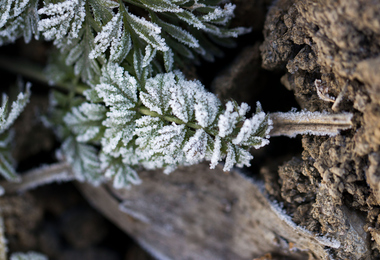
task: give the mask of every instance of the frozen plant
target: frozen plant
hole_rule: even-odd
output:
[[[1,105],[0,110],[0,174],[9,181],[19,181],[19,177],[16,173],[14,168],[15,164],[11,154],[11,149],[14,133],[10,128],[19,115],[23,110],[29,101],[30,95],[30,90],[31,84],[27,82],[25,93],[21,92],[18,94],[17,99],[10,104],[8,96],[3,92]],[[0,194],[3,194],[3,190],[0,186]]]
[[[267,144],[272,124],[271,117],[263,112],[259,102],[256,106],[256,111],[249,117],[250,108],[246,103],[239,104],[231,100],[224,105],[197,80],[188,80],[180,70],[188,63],[199,63],[201,58],[211,61],[224,53],[217,46],[230,47],[234,46],[233,38],[250,31],[245,28],[226,28],[232,17],[235,5],[223,0],[29,0],[0,0],[0,45],[13,42],[22,35],[27,43],[33,38],[52,41],[57,50],[52,55],[50,64],[46,67],[48,83],[66,88],[66,91],[53,91],[51,101],[51,116],[43,121],[52,127],[62,144],[56,155],[59,159],[70,164],[76,179],[97,185],[107,179],[112,179],[115,188],[123,188],[141,182],[136,171],[142,167],[148,169],[164,168],[165,174],[170,172],[180,165],[192,165],[205,160],[210,161],[210,167],[214,169],[220,161],[225,160],[224,170],[229,171],[235,166],[241,167],[250,165],[252,147],[257,149]],[[25,105],[29,96],[29,86],[8,111],[5,97],[0,112],[0,173],[9,180],[16,180],[17,176],[11,162],[9,147],[11,135],[6,131]],[[66,179],[71,178],[64,173]]]
[[[33,251],[26,253],[14,253],[10,256],[10,260],[48,260],[48,259],[45,255],[35,252],[31,252]]]

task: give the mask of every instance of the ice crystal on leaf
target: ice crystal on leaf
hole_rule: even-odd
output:
[[[137,174],[135,170],[123,162],[123,159],[120,157],[115,158],[115,157],[107,155],[103,153],[101,155],[100,153],[101,168],[104,172],[106,178],[113,178],[113,185],[116,189],[125,188],[129,188],[133,184],[137,185],[141,183],[141,181]]]
[[[42,8],[38,10],[38,14],[42,15],[51,16],[41,20],[38,25],[38,30],[43,32],[44,37],[48,40],[54,40],[54,44],[60,47],[70,44],[79,37],[79,33],[85,18],[86,14],[85,6],[86,2],[85,0],[68,0],[55,4],[51,3]]]
[[[198,129],[195,133],[184,146],[183,150],[185,154],[187,162],[191,164],[197,163],[205,158],[207,147],[208,142],[211,137],[202,129]]]
[[[23,31],[27,42],[33,33],[38,37],[37,27],[46,40],[51,40],[59,50],[63,66],[51,71],[58,78],[73,86],[73,93],[59,95],[52,118],[52,124],[63,143],[59,155],[72,165],[77,180],[99,184],[104,179],[112,179],[116,188],[125,188],[141,182],[135,170],[141,167],[149,169],[165,168],[165,173],[171,172],[179,165],[190,165],[205,160],[211,160],[210,167],[214,168],[219,162],[225,159],[224,170],[230,170],[234,165],[241,166],[248,165],[252,157],[248,150],[253,146],[257,148],[267,143],[270,120],[259,108],[250,119],[246,115],[250,107],[244,103],[240,105],[230,100],[224,107],[215,95],[207,91],[199,81],[186,79],[183,74],[175,69],[191,60],[198,62],[200,56],[210,61],[224,53],[213,43],[231,47],[230,38],[249,32],[244,28],[225,28],[233,16],[235,6],[229,3],[209,0],[196,1],[182,0],[132,0],[127,5],[121,0],[67,0],[49,1],[27,0],[0,0],[0,44],[6,41],[14,41]],[[16,107],[7,115],[4,104],[0,111],[0,133],[14,121],[23,106]],[[10,144],[9,137],[0,135],[0,150]],[[75,86],[84,83],[90,87],[81,94],[84,89]],[[10,169],[9,164],[2,163],[0,170]],[[19,97],[19,105],[24,98]]]
[[[68,137],[63,143],[58,153],[58,157],[63,160],[65,160],[72,165],[72,169],[74,173],[77,180],[82,181],[87,181],[91,183],[96,186],[100,184],[103,178],[100,171],[100,162],[97,154],[97,150],[93,146],[78,142],[72,137]]]
[[[10,260],[48,260],[48,259],[45,255],[35,252],[31,252],[33,251],[26,253],[22,253],[16,252],[18,253],[14,253],[10,256]]]
[[[8,103],[8,97],[4,94],[3,93],[2,100],[2,105],[0,108],[0,134],[4,133],[5,130],[9,129],[9,128],[17,118],[23,110],[28,102],[29,102],[30,94],[30,89],[31,85],[32,84],[28,83],[26,85],[26,89],[25,93],[19,93],[18,97],[17,95],[17,100],[13,102],[12,103],[10,111],[9,112]]]
[[[154,111],[161,115],[167,114],[169,109],[169,103],[171,96],[170,89],[174,86],[175,82],[175,75],[172,73],[168,73],[164,74],[160,74],[153,78],[149,78],[146,83],[145,88],[146,92],[140,92],[140,98],[143,104],[152,111]]]
[[[106,109],[104,106],[97,104],[84,103],[78,107],[74,107],[71,112],[67,114],[64,118],[65,123],[69,126],[76,136],[77,141],[82,142],[86,142],[94,140],[97,136],[101,135],[104,130],[101,124],[104,119],[105,119]]]
[[[104,67],[103,66],[102,75],[100,80],[100,84],[96,85],[95,88],[99,96],[109,109],[109,112],[106,113],[106,120],[102,122],[106,128],[104,136],[102,139],[103,148],[106,153],[117,155],[121,153],[117,150],[121,147],[126,146],[133,137],[135,125],[135,119],[136,111],[132,110],[136,106],[137,100],[137,81],[119,66],[115,64],[111,63]]]
[[[8,97],[3,93],[2,100],[0,111],[0,174],[8,180],[13,181],[18,181],[19,178],[15,171],[14,166],[14,161],[11,155],[11,147],[14,134],[9,129],[14,122],[23,110],[29,101],[30,95],[30,90],[31,84],[27,82],[25,93],[19,93],[16,100],[12,102],[10,109],[9,108],[9,102]]]
[[[25,43],[29,43],[34,33],[36,39],[38,39],[39,33],[38,35],[37,25],[39,18],[37,12],[38,0],[0,0],[0,46],[7,43],[13,42],[21,36],[24,36]]]

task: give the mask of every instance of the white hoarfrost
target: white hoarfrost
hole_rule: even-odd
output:
[[[130,76],[123,68],[115,64],[111,63],[106,66],[102,69],[103,74],[100,80],[100,84],[96,85],[95,88],[99,96],[109,109],[106,115],[106,119],[102,123],[106,128],[102,141],[103,149],[105,153],[110,154],[119,155],[120,153],[119,149],[127,145],[132,140],[134,133],[136,111],[132,110],[136,105],[137,101],[137,82],[134,77]]]
[[[156,112],[161,115],[167,114],[169,109],[169,103],[171,96],[170,89],[176,84],[174,77],[176,76],[172,73],[168,73],[164,74],[159,74],[156,76],[147,80],[145,87],[147,93],[143,92],[140,92],[140,98],[143,104],[152,111]]]
[[[230,134],[231,134],[235,127],[238,120],[239,115],[238,112],[234,111],[234,106],[233,104],[230,100],[226,105],[226,109],[224,113],[219,116],[218,126],[219,128],[219,136],[221,137],[225,137]]]
[[[193,164],[197,163],[205,158],[208,141],[209,138],[212,138],[202,129],[198,129],[195,133],[184,146],[183,149],[184,152],[188,163]]]
[[[195,103],[194,107],[195,113],[195,118],[198,124],[203,127],[205,128],[213,124],[220,109],[221,104],[220,103],[219,99],[212,93],[204,91],[204,92],[199,91],[195,93]]]
[[[123,25],[122,20],[120,13],[118,13],[104,26],[102,27],[102,31],[94,38],[95,47],[89,54],[89,58],[92,59],[96,58],[105,52],[110,45],[117,45],[117,42],[121,40],[120,39],[122,35],[122,29]]]
[[[138,35],[141,39],[145,40],[148,44],[152,45],[155,49],[162,51],[166,51],[169,49],[165,42],[165,41],[160,35],[161,31],[161,27],[149,21],[148,21],[144,18],[139,17],[127,12],[125,14],[129,24],[132,28]]]
[[[48,257],[40,253],[35,252],[31,251],[30,252],[24,253],[17,252],[12,254],[9,259],[12,260],[48,260]]]
[[[75,39],[79,38],[79,32],[82,27],[86,14],[85,7],[86,2],[83,0],[68,0],[55,4],[51,3],[42,8],[38,10],[38,15],[45,15],[49,17],[39,21],[38,28],[39,31],[43,32],[44,37],[48,40],[54,40],[54,44],[61,48],[63,45],[67,45],[72,43]]]
[[[30,91],[31,83],[28,82],[26,85],[26,89],[25,93],[21,92],[18,94],[17,99],[16,101],[12,102],[11,109],[9,112],[8,103],[8,97],[4,94],[3,93],[2,100],[2,105],[0,108],[0,134],[1,134],[10,127],[24,109],[27,104],[29,101],[30,95]]]
[[[64,121],[71,129],[76,135],[76,140],[80,142],[86,142],[90,141],[96,137],[100,132],[102,127],[101,122],[105,119],[106,109],[103,105],[97,104],[84,103],[78,107],[73,107],[71,113],[65,114]]]
[[[39,18],[37,14],[37,10],[38,0],[0,0],[0,45],[7,44],[5,43],[14,42],[18,38],[23,35],[26,43],[29,43],[34,33],[36,39],[38,39],[37,25]]]
[[[214,24],[226,25],[230,19],[234,17],[234,11],[236,6],[230,3],[228,3],[224,6],[223,10],[221,7],[217,6],[214,10],[214,11],[207,14],[201,17],[201,21],[216,23]]]

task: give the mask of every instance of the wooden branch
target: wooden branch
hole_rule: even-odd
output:
[[[103,214],[135,239],[157,259],[173,259],[177,260],[188,259],[229,260],[249,260],[267,253],[285,256],[289,259],[307,259],[308,255],[313,256],[309,259],[329,259],[330,249],[340,250],[343,246],[332,238],[323,237],[315,235],[292,222],[290,217],[285,214],[277,204],[270,201],[264,194],[263,184],[252,180],[235,171],[225,173],[220,166],[215,170],[210,170],[208,164],[201,164],[190,167],[183,167],[168,176],[159,171],[147,171],[138,173],[143,181],[141,185],[133,187],[129,190],[116,190],[109,186],[94,187],[85,183],[77,183],[78,187],[89,202]]]
[[[334,114],[315,112],[310,112],[304,111],[302,112],[292,112],[282,113],[284,112],[272,113],[270,114],[270,118],[273,122],[273,128],[270,133],[270,136],[282,136],[294,137],[298,134],[327,135],[332,136],[338,135],[341,130],[351,129],[352,125],[351,119],[353,115],[350,113],[344,113]]]
[[[75,177],[71,170],[71,166],[66,162],[58,163],[46,166],[41,167],[27,172],[21,175],[21,182],[14,182],[4,181],[0,182],[0,186],[4,187],[5,193],[10,193],[23,192],[27,190],[36,188],[36,187],[54,182],[73,181]]]

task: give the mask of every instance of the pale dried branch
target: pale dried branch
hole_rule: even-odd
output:
[[[273,128],[270,133],[270,136],[283,136],[294,137],[298,134],[327,135],[330,136],[334,136],[338,134],[342,130],[350,129],[352,126],[351,118],[354,116],[350,113],[331,114],[327,113],[313,112],[302,111],[300,112],[292,112],[282,113],[284,112],[271,113],[270,117],[273,122]]]
[[[21,175],[21,182],[14,182],[2,181],[0,184],[4,189],[6,193],[10,193],[23,192],[27,190],[33,189],[39,186],[55,182],[64,182],[71,181],[75,179],[75,177],[72,172],[71,167],[68,163],[62,162],[31,170]]]

